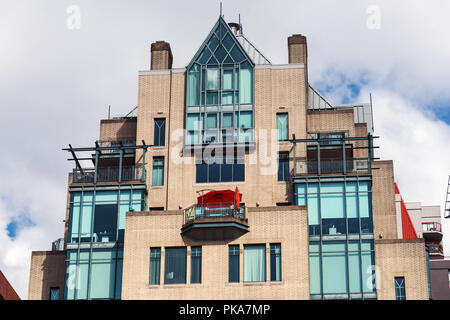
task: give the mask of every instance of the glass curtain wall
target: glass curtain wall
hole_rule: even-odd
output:
[[[66,278],[65,299],[121,299],[121,288],[124,234],[126,211],[142,211],[145,207],[145,195],[143,190],[115,190],[113,191],[91,191],[71,192],[70,199],[70,213],[66,267]]]
[[[219,142],[254,142],[253,129],[253,65],[241,48],[231,31],[222,18],[218,22],[213,29],[200,50],[188,68],[186,102],[187,102],[186,125],[187,132],[185,141],[186,145],[205,144]]]
[[[312,299],[371,299],[376,298],[375,278],[375,259],[374,248],[371,186],[371,181],[367,179],[362,181],[357,178],[351,180],[344,179],[338,182],[302,183],[295,185],[296,201],[297,205],[306,205],[308,213],[309,239],[310,293]]]

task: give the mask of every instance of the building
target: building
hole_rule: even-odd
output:
[[[65,299],[429,299],[427,264],[424,239],[401,239],[397,232],[393,162],[375,159],[371,104],[333,106],[308,83],[307,37],[297,34],[288,37],[288,64],[274,65],[245,37],[240,24],[229,23],[220,17],[186,68],[172,68],[173,56],[169,42],[157,41],[151,45],[151,69],[139,72],[138,107],[126,116],[100,121],[100,138],[93,147],[63,149],[71,154],[76,167],[69,175],[64,247],[65,265],[50,252],[33,253],[30,279],[47,279],[46,272],[64,283],[59,288]],[[29,298],[44,299],[40,292],[51,292],[51,284],[44,281],[30,282]],[[56,261],[43,272],[42,261]]]
[[[20,300],[20,298],[3,273],[0,270],[0,300]]]

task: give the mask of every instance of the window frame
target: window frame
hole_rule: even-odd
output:
[[[396,300],[406,300],[406,283],[405,278],[404,276],[400,276],[398,277],[394,277],[395,293]],[[398,281],[402,281],[401,283]]]
[[[166,123],[166,118],[154,118],[154,146],[165,146]],[[157,122],[162,121],[161,125]],[[160,132],[163,131],[162,133]]]
[[[165,157],[163,156],[154,156],[152,160],[153,160],[152,165],[152,186],[164,186],[164,182],[165,176],[164,172],[165,168]],[[155,169],[162,169],[162,173],[161,182],[155,181]],[[162,160],[162,164],[155,164],[155,160]]]

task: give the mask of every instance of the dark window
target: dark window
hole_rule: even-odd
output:
[[[229,248],[229,282],[238,282],[240,281],[239,276],[239,270],[240,258],[239,245],[230,245]]]
[[[191,247],[191,283],[201,283],[202,265],[202,247],[200,246],[198,247]]]
[[[291,203],[289,202],[280,202],[276,203],[276,206],[291,206]]]
[[[50,288],[50,295],[49,300],[59,300],[60,298],[60,288],[58,287],[52,287],[54,288]]]
[[[161,248],[151,248],[150,251],[150,285],[159,285],[160,283],[160,275],[161,255]]]
[[[94,230],[94,237],[97,236],[97,242],[107,242],[116,241],[117,225],[117,221],[118,205],[95,205]]]
[[[406,300],[405,284],[405,280],[404,277],[395,277],[395,290],[396,300]]]
[[[164,146],[165,144],[165,118],[154,119],[154,145],[157,146]]]
[[[271,277],[271,281],[281,281],[281,244],[270,244],[270,259]]]
[[[186,284],[186,270],[187,252],[186,247],[170,247],[165,249],[165,267],[164,284]]]
[[[290,180],[289,171],[289,152],[279,152],[278,157],[278,181],[288,181]]]
[[[202,161],[196,164],[196,182],[199,183],[232,182],[241,181],[245,181],[245,165],[243,159],[228,159],[227,161],[225,156],[222,161],[218,161],[217,159],[213,158],[208,161]]]
[[[164,211],[164,207],[150,207],[149,210],[152,211]]]

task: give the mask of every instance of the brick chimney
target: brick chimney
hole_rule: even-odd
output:
[[[289,37],[288,38],[288,46],[289,60],[289,64],[297,63],[301,63],[305,64],[306,67],[307,63],[307,44],[306,37],[300,34],[295,34]]]
[[[151,44],[151,70],[171,69],[172,67],[173,58],[171,50],[170,44],[164,41],[157,41]]]

